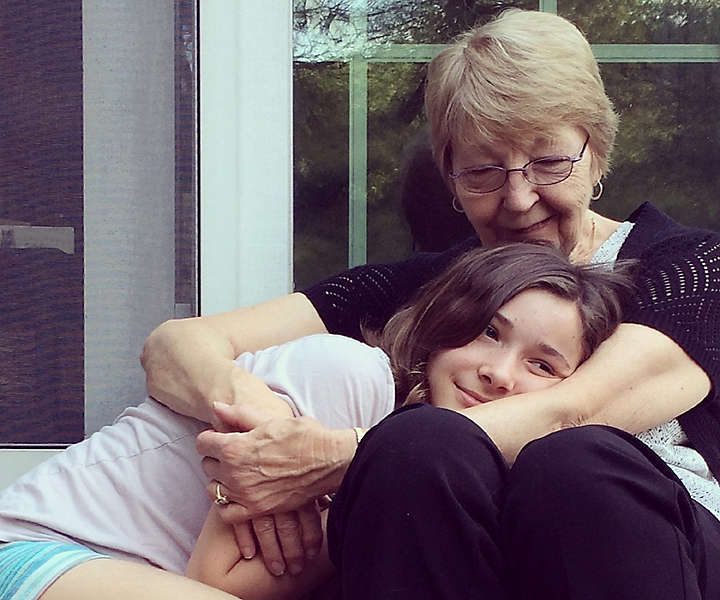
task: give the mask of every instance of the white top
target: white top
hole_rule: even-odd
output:
[[[702,455],[689,445],[689,441],[678,420],[676,419],[640,433],[635,436],[653,450],[677,475],[692,498],[702,505],[720,519],[720,486],[710,470]],[[621,247],[635,224],[624,221],[597,251],[590,262],[596,263],[605,262],[614,263]]]
[[[177,573],[183,572],[210,506],[205,487],[208,480],[201,469],[201,458],[195,450],[195,436],[208,425],[177,414],[148,398],[140,406],[126,409],[116,422],[33,469],[0,494],[0,541],[35,540],[75,541],[114,557],[149,563]],[[310,415],[329,428],[370,427],[394,409],[394,384],[387,357],[382,351],[345,337],[330,335],[315,335],[255,353],[241,355],[236,362],[265,381],[279,395],[289,403],[296,415]]]

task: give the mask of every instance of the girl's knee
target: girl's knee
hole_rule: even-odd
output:
[[[508,506],[522,506],[524,498],[532,498],[531,504],[538,506],[542,505],[546,511],[564,511],[601,509],[619,499],[628,497],[628,482],[647,481],[650,487],[653,481],[662,481],[675,476],[652,451],[631,435],[618,429],[606,426],[591,425],[558,431],[530,443],[521,451],[509,475],[507,492]]]

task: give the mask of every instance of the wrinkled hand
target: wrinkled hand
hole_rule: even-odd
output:
[[[323,536],[318,510],[314,499],[338,486],[355,450],[354,433],[350,430],[327,430],[315,420],[308,418],[289,418],[266,420],[263,414],[248,407],[216,405],[215,412],[225,432],[232,429],[249,432],[223,433],[208,431],[199,434],[197,442],[198,451],[207,456],[203,460],[203,470],[212,479],[208,486],[208,495],[215,500],[217,482],[221,482],[224,494],[232,503],[220,507],[220,517],[234,526],[236,540],[241,553],[245,558],[253,558],[259,545],[265,565],[272,574],[281,575],[287,570],[292,574],[301,573],[305,558],[313,559],[320,552]]]
[[[208,478],[223,483],[223,491],[232,503],[222,508],[221,515],[226,522],[241,522],[263,515],[294,511],[326,493],[337,489],[346,469],[354,454],[356,443],[353,430],[329,430],[310,417],[285,418],[266,420],[257,412],[247,407],[216,405],[217,415],[230,427],[247,433],[207,431],[198,434],[196,445],[199,453],[204,456],[202,467]],[[215,499],[215,484],[211,481],[208,487],[208,496]]]
[[[314,501],[294,512],[262,516],[250,521],[233,525],[237,545],[244,558],[249,559],[255,556],[259,545],[263,560],[268,570],[274,575],[279,576],[288,571],[293,575],[299,574],[304,566],[305,558],[312,560],[319,554],[323,541],[323,533],[318,509]]]

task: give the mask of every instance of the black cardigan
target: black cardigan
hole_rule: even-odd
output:
[[[696,363],[704,369],[712,383],[712,390],[700,404],[678,418],[693,447],[705,458],[713,474],[720,477],[720,399],[716,391],[720,388],[720,234],[711,231],[683,226],[674,221],[646,202],[632,214],[630,220],[636,224],[620,251],[618,259],[640,259],[641,271],[638,280],[639,291],[635,305],[627,310],[624,321],[646,325],[662,332],[679,344]],[[643,349],[628,349],[635,352]]]
[[[640,260],[638,297],[625,309],[625,321],[649,326],[664,333],[675,341],[705,370],[712,382],[712,391],[699,405],[678,418],[692,445],[704,457],[713,473],[720,475],[720,400],[716,393],[720,386],[720,235],[714,232],[682,226],[646,202],[628,218],[636,224],[619,252],[619,258]],[[422,284],[438,273],[454,258],[480,242],[475,238],[471,238],[443,253],[420,253],[402,263],[360,266],[312,286],[303,292],[309,299],[330,332],[362,339],[361,324],[374,328],[381,328],[390,316],[412,296]],[[628,349],[629,355],[643,349]]]

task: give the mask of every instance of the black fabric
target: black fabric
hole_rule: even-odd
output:
[[[636,224],[619,253],[619,259],[638,259],[641,264],[638,295],[633,304],[626,307],[626,321],[646,325],[662,332],[674,340],[705,370],[712,382],[712,391],[703,402],[678,418],[692,445],[705,458],[713,474],[720,474],[720,399],[716,392],[720,387],[720,234],[680,225],[646,202],[628,218]],[[360,324],[365,323],[372,328],[381,328],[390,316],[415,293],[420,285],[438,273],[456,256],[480,243],[474,239],[470,239],[441,254],[421,253],[403,263],[361,266],[320,283],[304,291],[317,310],[328,331],[362,339]]]
[[[362,340],[361,325],[374,329],[380,329],[395,312],[413,296],[420,286],[442,271],[453,259],[469,249],[480,245],[479,240],[473,236],[442,253],[422,252],[403,262],[383,265],[362,265],[330,278],[302,291],[311,301],[329,332],[344,335]]]
[[[328,527],[328,546],[331,558],[340,573],[343,600],[398,599],[505,598],[504,559],[499,545],[499,491],[503,489],[508,467],[492,442],[473,422],[456,412],[413,403],[397,410],[366,434],[331,506]]]
[[[720,399],[717,392],[720,387],[720,233],[680,225],[646,202],[629,217],[636,224],[619,253],[619,258],[640,259],[641,275],[638,280],[639,290],[634,305],[628,308],[624,321],[646,325],[660,331],[677,342],[708,375],[712,383],[712,389],[702,403],[678,418],[693,447],[703,456],[714,474],[720,474]]]
[[[344,599],[433,599],[536,600],[540,599],[695,600],[720,598],[720,522],[692,499],[674,474],[657,456],[634,437],[611,427],[585,426],[561,431],[527,444],[510,470],[489,438],[468,419],[451,411],[418,404],[396,411],[366,435],[332,505],[328,525],[329,554],[340,573]]]

